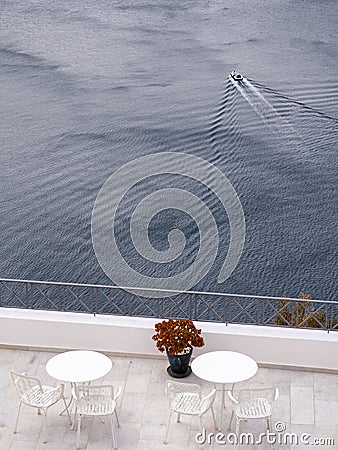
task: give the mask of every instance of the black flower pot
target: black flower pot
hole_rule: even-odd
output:
[[[166,349],[166,351],[170,366],[166,369],[169,375],[175,378],[183,378],[188,376],[191,372],[191,368],[189,364],[191,357],[193,348],[189,345],[189,352],[181,355],[170,355]]]

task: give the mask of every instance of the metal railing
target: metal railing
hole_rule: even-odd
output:
[[[0,307],[87,313],[160,318],[188,318],[192,320],[266,326],[278,326],[298,328],[307,328],[331,330],[338,330],[338,302],[295,298],[286,298],[205,292],[165,290],[99,285],[22,280],[0,278]],[[161,294],[162,298],[151,298],[157,294]]]

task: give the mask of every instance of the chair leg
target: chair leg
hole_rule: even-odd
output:
[[[73,424],[72,423],[72,422],[68,406],[67,405],[66,401],[64,396],[62,396],[63,401],[65,406],[65,408],[67,412],[68,417],[70,425],[71,429]]]
[[[240,421],[237,417],[236,422],[236,430],[235,428],[236,439],[235,450],[237,450],[239,444],[240,432]]]
[[[163,442],[165,444],[169,443],[168,442],[168,437],[170,424],[172,413],[172,411],[170,411],[168,417],[167,425],[166,429],[165,438]]]
[[[73,422],[71,426],[71,430],[74,430],[76,420],[77,416],[77,406],[75,406],[74,418]]]
[[[47,417],[47,410],[49,409],[42,409],[43,413],[44,413],[43,426],[43,442],[44,444],[47,443],[46,436]]]
[[[17,432],[18,421],[22,405],[21,402],[20,402],[17,415],[15,426],[13,433],[16,434]]]
[[[111,414],[111,422],[112,434],[113,446],[114,450],[118,449],[117,448],[117,444],[116,435],[114,424],[113,421],[113,417]]]
[[[117,413],[116,409],[116,407],[114,411],[116,419],[118,427],[120,427],[120,425]]]
[[[81,421],[81,416],[79,413],[78,418],[77,434],[76,445],[76,450],[80,450],[80,437]]]
[[[271,431],[271,417],[267,417],[267,430],[270,431]]]
[[[202,437],[203,434],[203,427],[202,416],[200,415],[198,416],[199,420],[199,430]],[[199,446],[199,450],[203,450],[203,449],[202,445],[200,448]]]
[[[218,427],[216,422],[214,410],[212,405],[211,407],[211,411],[213,419],[215,430],[218,430]]]
[[[231,430],[232,423],[234,416],[234,410],[232,410],[232,412],[228,428],[228,432],[229,431]]]
[[[180,413],[177,413],[177,423],[180,423]]]
[[[199,416],[199,420],[200,430],[201,435],[203,435],[203,425],[202,416]]]
[[[267,430],[270,431],[271,431],[272,427],[271,426],[271,416],[270,416],[266,418],[267,424]],[[271,450],[274,450],[274,445],[272,441],[271,446]]]

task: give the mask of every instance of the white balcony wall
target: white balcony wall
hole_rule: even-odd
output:
[[[8,308],[0,308],[0,346],[16,346],[28,348],[55,349],[89,349],[114,353],[123,353],[149,355],[159,355],[154,342],[151,337],[154,333],[154,324],[160,320],[156,319],[110,316],[96,316],[79,313],[69,313],[25,310]],[[338,332],[327,332],[323,330],[290,329],[244,325],[228,325],[216,323],[195,322],[196,326],[202,329],[202,334],[205,339],[206,345],[200,349],[194,349],[194,355],[215,350],[227,350],[238,351],[249,355],[262,364],[320,369],[338,370],[337,350],[338,346]]]

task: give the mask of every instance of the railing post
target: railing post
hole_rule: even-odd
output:
[[[189,319],[192,320],[196,320],[195,318],[196,316],[196,312],[195,314],[193,307],[194,309],[193,300],[193,294],[188,294],[189,300]],[[195,302],[196,304],[196,301]],[[196,309],[196,306],[195,307]]]
[[[34,287],[32,283],[30,283],[28,284],[29,290],[29,295],[30,301],[27,297],[27,300],[30,304],[32,309],[35,309],[34,296]]]
[[[57,288],[57,297],[58,311],[61,311],[61,297],[60,292],[61,288],[59,285]]]
[[[159,318],[163,318],[164,302],[164,298],[158,298],[157,301],[158,306],[157,310],[158,312],[158,316]]]
[[[131,316],[131,309],[132,311],[131,302],[131,293],[126,292],[128,291],[123,291],[126,298],[127,312],[128,317],[130,314]]]
[[[94,312],[93,310],[94,317],[95,317],[98,310],[98,289],[100,288],[95,288],[95,303]]]
[[[65,295],[66,290],[64,285],[62,288],[62,297],[63,301],[62,310],[65,311],[66,311],[66,302],[65,297],[66,293]]]
[[[231,304],[231,297],[229,297],[228,304],[228,309],[227,307],[228,312],[228,316],[227,323],[231,323],[230,324],[232,323],[232,319]]]
[[[226,297],[224,297],[222,298],[223,302],[223,309],[222,307],[223,313],[222,312],[223,317],[223,321],[224,323],[228,322],[226,320],[227,307],[226,309]]]
[[[25,283],[25,289],[26,305],[28,309],[29,307],[29,296],[28,283]],[[32,309],[32,306],[31,307]]]

